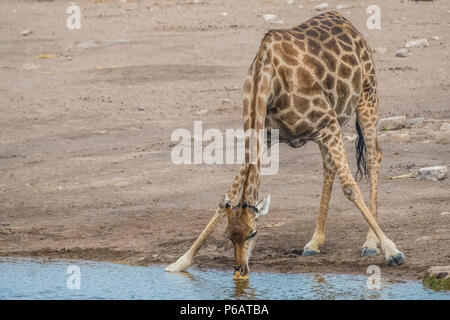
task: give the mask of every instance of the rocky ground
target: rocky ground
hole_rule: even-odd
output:
[[[176,165],[171,162],[171,133],[178,128],[186,128],[192,133],[194,120],[203,120],[203,128],[241,128],[241,89],[246,72],[266,30],[294,26],[314,15],[321,1],[120,1],[75,1],[81,8],[81,30],[66,29],[68,1],[1,1],[0,71],[0,255],[91,259],[167,265],[172,262],[188,248],[208,221],[238,169],[239,165]],[[382,266],[382,275],[391,278],[419,278],[431,266],[450,264],[450,180],[418,180],[413,176],[423,167],[450,165],[449,48],[450,5],[445,1],[329,1],[327,7],[340,10],[368,39],[374,48],[379,84],[381,117],[406,116],[398,131],[380,127],[380,140],[384,155],[380,176],[379,219],[381,227],[405,254],[406,262],[398,268],[389,268],[382,257],[359,258],[368,226],[357,209],[344,198],[337,181],[332,197],[325,245],[320,256],[301,258],[301,251],[313,233],[321,189],[322,175],[320,152],[312,142],[297,150],[280,146],[280,169],[277,175],[263,177],[261,195],[272,193],[271,212],[261,220],[263,228],[251,260],[251,268],[256,271],[365,273],[370,264]],[[224,221],[196,258],[196,267],[232,269],[232,244],[223,237]],[[343,128],[351,169],[355,172],[354,129],[352,121]],[[381,30],[369,30],[366,25],[368,5],[381,7]],[[363,180],[359,184],[368,196],[368,183]]]

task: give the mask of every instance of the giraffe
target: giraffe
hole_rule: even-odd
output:
[[[362,251],[361,256],[379,255],[379,245],[389,265],[393,266],[402,264],[404,256],[383,232],[377,222],[377,200],[378,176],[382,155],[376,132],[378,117],[377,83],[372,51],[368,43],[352,24],[337,11],[329,11],[316,16],[294,28],[270,30],[263,37],[244,84],[243,112],[244,130],[279,130],[279,141],[287,144],[293,148],[298,148],[310,140],[318,144],[323,160],[323,189],[315,228],[312,238],[304,247],[302,257],[319,254],[325,239],[326,222],[333,183],[337,174],[345,197],[355,204],[369,225],[369,229]],[[246,161],[241,167],[210,222],[187,252],[174,263],[167,267],[165,271],[183,271],[191,265],[195,255],[223,217],[227,216],[228,224],[224,235],[234,243],[234,279],[247,279],[250,273],[248,262],[257,237],[257,218],[269,211],[270,195],[258,203],[258,193],[260,184],[261,150],[257,142],[257,163],[249,163],[249,142],[246,138]],[[358,174],[368,174],[370,178],[370,210],[366,205],[359,188],[349,169],[340,129],[356,112]]]

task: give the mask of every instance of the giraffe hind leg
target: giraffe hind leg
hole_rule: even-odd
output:
[[[367,163],[370,182],[370,211],[374,219],[377,220],[377,209],[378,187],[378,177],[382,155],[381,149],[378,142],[376,129],[377,117],[377,107],[372,103],[363,101],[358,105],[357,112],[357,124],[360,128],[359,134],[364,141],[367,152]],[[379,242],[377,237],[371,228],[369,228],[366,240],[363,245],[361,257],[378,255],[380,251],[378,248]],[[361,111],[368,110],[364,113]]]
[[[382,250],[390,266],[393,266],[402,264],[404,260],[404,255],[397,248],[394,242],[387,237],[381,229],[376,220],[365,204],[364,200],[358,186],[355,181],[349,169],[345,150],[343,144],[339,128],[322,138],[319,142],[327,150],[331,157],[335,169],[340,181],[345,197],[355,204],[378,239]],[[325,137],[332,135],[328,139]]]

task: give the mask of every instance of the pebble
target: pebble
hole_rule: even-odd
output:
[[[423,117],[420,117],[416,118],[412,118],[407,120],[407,126],[410,127],[414,127],[418,126],[423,123],[424,119]]]
[[[320,11],[325,10],[328,8],[328,3],[323,3],[318,5],[317,5],[312,8],[316,11]]]
[[[419,39],[415,40],[411,40],[406,42],[405,44],[405,48],[423,47],[428,47],[429,45],[429,43],[427,39]]]
[[[26,36],[32,33],[32,31],[27,29],[28,30],[25,30],[21,31],[21,35],[24,36]]]
[[[22,67],[24,70],[36,70],[41,68],[41,65],[32,63],[28,63],[30,64],[23,64]]]
[[[416,179],[419,180],[427,180],[438,181],[442,180],[446,177],[447,173],[447,166],[434,166],[432,167],[428,167],[419,169]]]
[[[396,130],[404,128],[406,124],[406,116],[404,115],[402,116],[392,117],[380,119],[378,124],[379,130]]]
[[[443,216],[450,215],[450,212],[442,212],[441,215]]]
[[[338,4],[337,6],[336,4],[336,8],[337,10],[341,10],[346,9],[351,7],[348,5],[342,4]]]
[[[441,131],[450,131],[450,123],[446,122],[448,123],[444,123],[440,128]]]
[[[398,57],[407,57],[409,54],[409,50],[405,48],[401,49],[400,49],[396,51],[395,56]]]

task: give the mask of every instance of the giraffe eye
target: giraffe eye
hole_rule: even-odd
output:
[[[224,233],[224,237],[229,239],[229,237],[226,231]]]
[[[256,229],[254,230],[249,234],[248,239],[249,239],[253,237],[257,234],[257,230]]]

